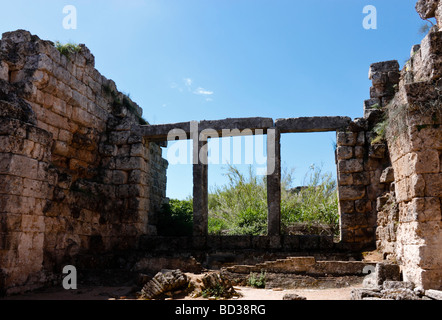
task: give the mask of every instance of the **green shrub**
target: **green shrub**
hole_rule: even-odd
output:
[[[259,275],[255,273],[250,273],[248,280],[248,285],[252,287],[259,288],[265,288],[266,280],[266,274],[265,272],[261,272]]]
[[[56,41],[55,44],[56,49],[62,54],[68,57],[72,54],[74,54],[80,52],[81,48],[78,44],[72,43],[68,42],[70,43],[63,44],[58,41]]]
[[[202,292],[202,297],[204,298],[208,298],[212,297],[216,299],[220,299],[220,298],[224,297],[225,293],[225,289],[221,284],[217,283],[215,287],[204,289]]]
[[[321,168],[313,166],[307,174],[304,183],[306,186],[297,193],[288,188],[282,188],[281,215],[282,226],[288,226],[295,223],[325,224],[330,226],[334,229],[336,234],[339,229],[338,199],[337,192],[337,185],[331,174],[327,173],[323,173]]]
[[[229,181],[227,185],[215,188],[209,195],[209,233],[213,234],[260,235],[265,235],[267,230],[267,190],[266,177],[257,177],[250,166],[247,176],[234,167],[229,165],[226,175]],[[293,192],[292,188],[293,180],[293,170],[283,172],[281,182],[281,222],[283,228],[298,223],[308,223],[313,224],[317,223],[331,225],[336,234],[339,229],[338,201],[336,183],[330,174],[322,173],[321,168],[313,166],[307,174],[304,183],[307,185],[298,192]]]
[[[257,177],[250,168],[248,177],[244,176],[236,167],[230,166],[226,175],[229,181],[227,185],[220,187],[216,187],[209,195],[209,233],[214,234],[243,234],[256,235],[265,234],[267,227],[267,200],[266,183],[264,178]],[[211,223],[212,220],[217,223]]]
[[[157,228],[159,234],[165,236],[188,236],[192,235],[193,229],[193,201],[190,199],[185,200],[181,200],[171,199],[168,204],[163,205],[162,209],[160,213]]]

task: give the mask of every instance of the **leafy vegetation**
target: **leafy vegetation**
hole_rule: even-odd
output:
[[[157,225],[158,233],[164,236],[188,236],[192,235],[193,227],[193,202],[191,199],[185,200],[177,200],[171,199],[168,204],[163,205],[162,211],[159,216],[159,220]]]
[[[266,274],[265,272],[261,272],[261,274],[251,273],[250,274],[248,278],[248,285],[252,287],[259,288],[265,288],[266,280]]]
[[[217,283],[216,286],[202,290],[202,297],[205,298],[211,298],[219,299],[225,296],[226,292],[224,287],[221,284]]]
[[[78,44],[72,43],[68,42],[70,43],[63,44],[58,41],[56,41],[55,44],[56,49],[62,54],[66,56],[66,57],[70,57],[71,54],[74,54],[80,52],[81,48]]]
[[[374,125],[373,131],[376,135],[374,139],[372,140],[371,144],[374,144],[379,143],[385,140],[387,128],[389,124],[389,122],[387,118],[386,118]]]
[[[228,166],[226,175],[229,183],[221,187],[216,187],[209,193],[209,217],[208,224],[209,234],[218,235],[265,235],[267,231],[267,193],[266,176],[257,176],[250,167],[247,175],[243,174],[235,166]],[[304,179],[305,187],[292,189],[293,180],[293,171],[284,171],[282,175],[281,198],[281,220],[283,232],[290,232],[290,228],[299,224],[310,226],[324,225],[334,235],[338,235],[339,227],[338,200],[336,183],[331,174],[322,173],[321,168],[312,166]],[[193,220],[193,203],[191,198],[184,200],[170,200],[169,204],[164,205],[158,224],[158,234],[174,236],[192,234]]]
[[[226,175],[229,181],[227,185],[215,188],[209,195],[209,233],[213,234],[242,235],[262,235],[267,233],[267,192],[266,177],[257,177],[250,166],[248,176],[244,175],[235,167],[229,165]],[[311,224],[318,223],[329,225],[337,232],[339,220],[336,183],[330,174],[323,174],[320,168],[313,166],[305,179],[306,186],[297,191],[292,189],[293,180],[293,170],[283,172],[281,184],[281,219],[283,230],[292,224],[303,223]]]

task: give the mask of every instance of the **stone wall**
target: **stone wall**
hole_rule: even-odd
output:
[[[442,88],[442,38],[440,13],[442,12],[442,3],[438,1],[419,0],[416,6],[417,11],[423,19],[436,17],[438,25],[433,27],[419,45],[413,46],[410,57],[400,74],[400,80],[396,87],[396,94],[390,102],[381,106],[381,118],[376,121],[385,127],[383,140],[387,142],[390,165],[381,176],[382,181],[386,186],[385,193],[377,199],[377,247],[383,254],[385,259],[397,262],[401,267],[403,279],[426,289],[442,289],[442,223],[441,208],[442,186],[442,102],[440,93]]]
[[[364,102],[364,117],[355,119],[344,129],[337,131],[337,143],[336,154],[341,234],[341,241],[350,244],[360,244],[362,249],[365,246],[374,246],[377,223],[377,198],[384,193],[386,188],[385,181],[381,181],[381,177],[384,171],[390,164],[386,145],[384,141],[376,141],[375,127],[382,117],[382,107],[388,104],[395,93],[399,79],[399,65],[396,60],[387,62],[375,63],[370,67],[369,78],[373,81],[373,85],[370,89],[370,99]]]
[[[64,55],[57,50],[52,42],[42,40],[26,31],[21,30],[3,34],[0,44],[0,255],[0,278],[1,290],[10,293],[32,288],[50,280],[51,274],[60,272],[63,265],[79,263],[77,258],[89,254],[111,252],[136,247],[139,235],[152,235],[156,233],[154,213],[161,205],[165,198],[167,162],[161,157],[161,149],[157,143],[149,143],[139,134],[138,125],[147,123],[141,118],[142,110],[129,97],[118,91],[114,82],[101,75],[94,67],[94,57],[84,45],[80,45],[79,51]],[[95,259],[82,259],[92,265]]]

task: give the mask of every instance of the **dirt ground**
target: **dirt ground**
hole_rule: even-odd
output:
[[[43,290],[42,291],[7,297],[3,300],[109,300],[136,299],[132,296],[131,298],[132,287],[87,287],[74,290],[67,290],[55,288]],[[309,300],[350,300],[350,293],[352,289],[360,286],[353,286],[344,288],[332,289],[295,289],[291,290],[275,289],[259,289],[248,287],[235,287],[236,291],[242,295],[238,300],[282,300],[283,296],[288,293],[294,293],[305,297]],[[187,296],[179,299],[190,300],[196,300]]]

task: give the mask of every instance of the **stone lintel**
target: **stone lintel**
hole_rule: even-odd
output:
[[[320,132],[335,131],[341,128],[345,127],[349,125],[351,121],[351,117],[335,116],[327,116],[325,117],[301,117],[297,118],[277,119],[275,122],[275,126],[279,129],[281,133],[312,132]]]
[[[167,141],[169,133],[177,133],[177,134],[185,132],[187,139],[190,132],[190,122],[183,122],[179,123],[162,124],[156,125],[145,125],[139,126],[140,134],[146,138],[151,141]],[[173,135],[170,139],[175,140],[177,136]],[[171,131],[175,129],[175,132]]]
[[[249,129],[253,131],[260,129],[265,130],[270,127],[273,127],[273,119],[271,118],[251,117],[253,118],[230,118],[219,120],[204,120],[199,122],[199,131],[212,129],[216,131],[220,134],[222,134],[223,130],[239,130],[241,131]],[[236,135],[233,131],[231,136],[237,135],[241,135],[241,133],[237,134]]]
[[[215,133],[220,137],[262,134],[266,133],[267,128],[273,127],[273,120],[270,118],[264,118],[257,117],[253,118],[229,118],[221,120],[205,120],[193,123],[198,125],[198,133],[204,130],[207,135],[211,136]],[[139,127],[140,134],[151,141],[157,141],[176,140],[176,138],[179,134],[182,140],[186,134],[186,139],[190,139],[192,129],[191,122],[180,122],[182,123],[177,123],[153,125],[144,125]],[[263,130],[260,132],[256,130]]]

